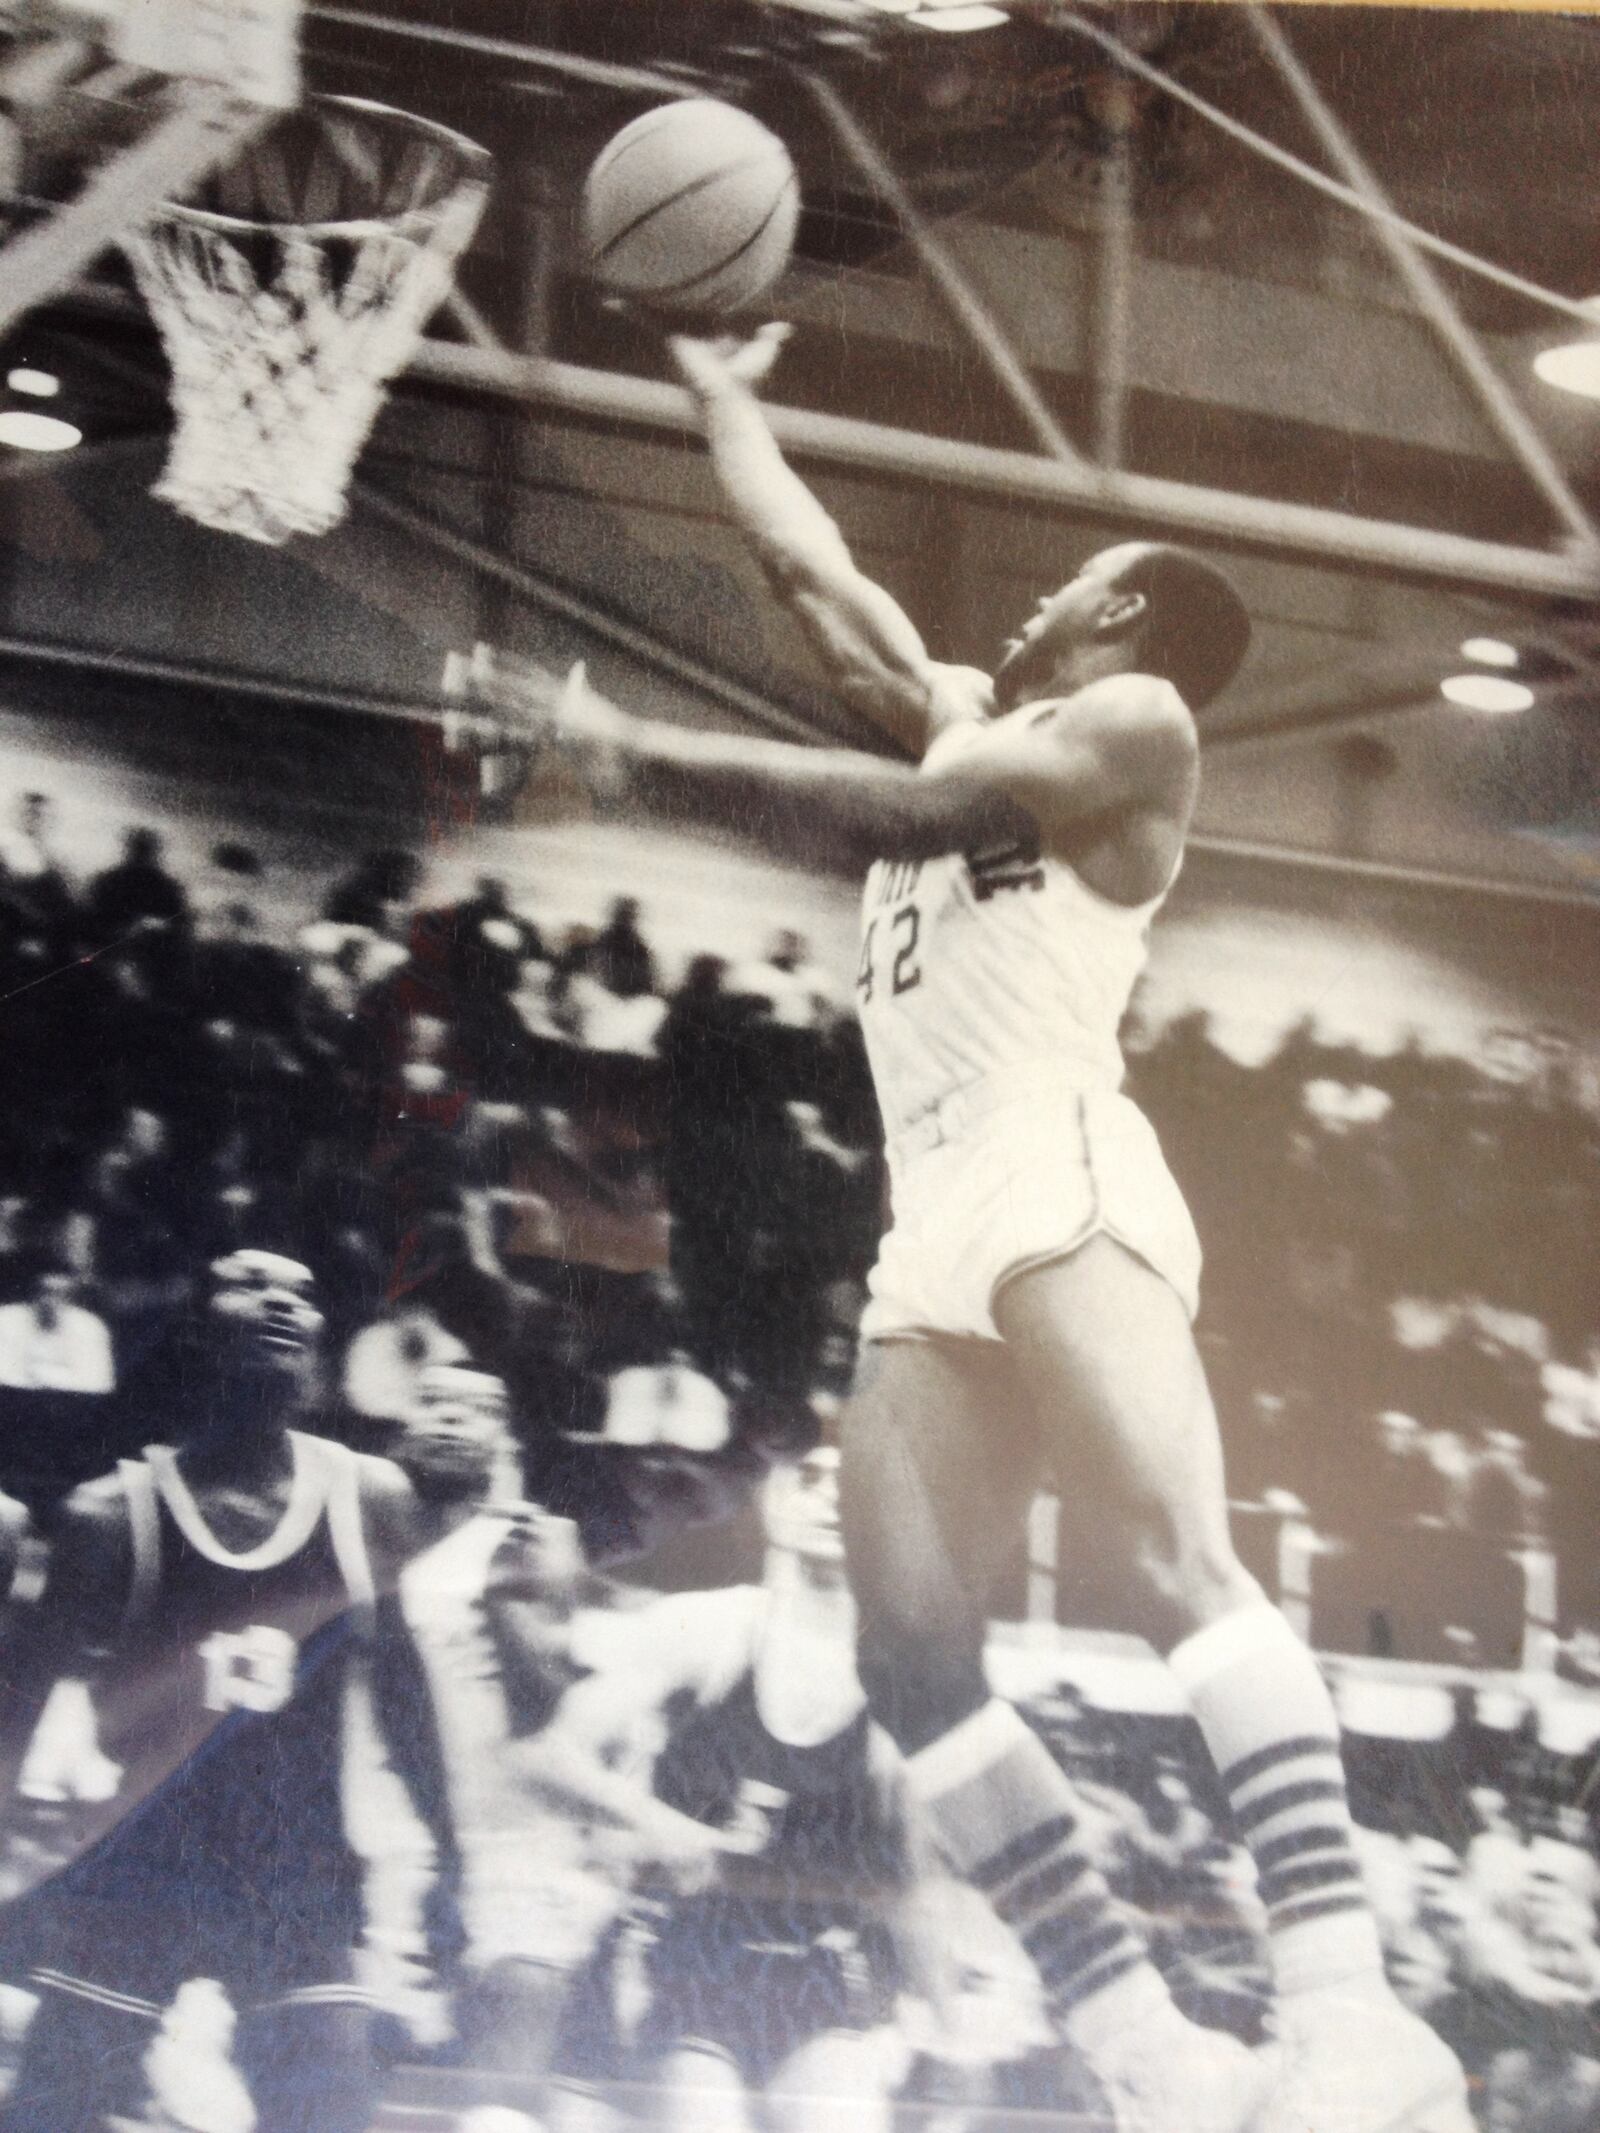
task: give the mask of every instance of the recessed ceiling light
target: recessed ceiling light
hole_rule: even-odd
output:
[[[61,390],[60,381],[54,374],[31,366],[23,365],[10,369],[6,384],[16,393],[35,398],[55,398]]]
[[[1516,646],[1504,640],[1485,636],[1475,636],[1464,640],[1458,648],[1463,656],[1479,664],[1504,669],[1513,669],[1519,665],[1520,656]]]
[[[1457,706],[1483,712],[1503,714],[1524,711],[1535,703],[1534,692],[1523,683],[1509,680],[1502,676],[1486,674],[1464,674],[1446,679],[1440,685],[1442,696]]]
[[[83,442],[83,432],[73,424],[48,415],[22,410],[0,410],[0,443],[19,449],[40,452],[64,452]]]
[[[1592,338],[1563,344],[1544,350],[1534,358],[1533,367],[1536,376],[1549,385],[1587,398],[1600,398],[1600,339]],[[1600,327],[1600,298],[1588,300],[1582,308],[1593,313]]]
[[[1600,399],[1600,341],[1565,344],[1542,352],[1534,359],[1534,373],[1546,384],[1586,398]]]
[[[932,8],[924,5],[905,19],[920,27],[950,32],[976,31],[1004,25],[1009,19],[1000,9],[985,5],[979,5]]]

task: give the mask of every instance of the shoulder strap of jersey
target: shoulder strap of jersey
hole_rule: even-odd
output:
[[[147,1617],[153,1605],[159,1582],[161,1564],[159,1495],[154,1475],[144,1460],[122,1459],[117,1463],[128,1508],[131,1557],[131,1576],[120,1625],[123,1635],[138,1627]]]
[[[360,1464],[357,1454],[347,1447],[325,1439],[308,1439],[324,1462],[328,1476],[326,1504],[330,1542],[352,1606],[369,1610],[376,1602],[376,1589],[367,1542],[360,1493]]]
[[[262,1571],[280,1566],[305,1545],[323,1512],[326,1490],[306,1449],[313,1441],[292,1430],[289,1435],[293,1465],[289,1498],[277,1527],[253,1548],[240,1551],[226,1549],[205,1523],[203,1512],[182,1473],[172,1448],[150,1445],[145,1456],[153,1484],[184,1540],[203,1558],[221,1568],[240,1571]]]

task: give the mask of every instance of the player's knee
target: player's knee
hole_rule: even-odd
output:
[[[983,1705],[989,1694],[982,1664],[981,1635],[969,1649],[936,1637],[878,1629],[864,1629],[856,1646],[858,1670],[870,1711],[905,1753],[912,1753],[944,1734]]]
[[[1206,1625],[1261,1599],[1260,1588],[1240,1563],[1226,1533],[1196,1533],[1164,1520],[1144,1524],[1131,1551],[1130,1626],[1164,1652]]]

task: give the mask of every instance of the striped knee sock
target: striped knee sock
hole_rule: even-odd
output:
[[[908,1760],[911,1784],[955,1870],[980,1889],[1019,1937],[1038,1969],[1052,2015],[1075,2042],[1088,2050],[1170,2000],[1165,1985],[1151,1964],[1146,1948],[1082,1849],[1074,1788],[1044,1745],[1009,1704],[994,1700]]]
[[[1312,1656],[1276,1609],[1257,1603],[1207,1626],[1173,1651],[1169,1662],[1190,1702],[1230,1800],[1236,1828],[1255,1860],[1280,1992],[1294,1993],[1382,1971],[1381,1949],[1356,1856],[1334,1706]]]

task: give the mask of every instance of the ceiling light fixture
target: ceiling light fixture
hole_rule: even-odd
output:
[[[1546,384],[1586,398],[1600,399],[1600,338],[1590,338],[1547,348],[1534,358],[1533,367],[1536,376]],[[1589,300],[1583,308],[1595,314],[1597,329],[1600,329],[1600,298]]]
[[[1534,691],[1523,683],[1507,679],[1499,675],[1473,673],[1451,677],[1441,682],[1439,691],[1448,701],[1459,707],[1487,713],[1506,714],[1524,711],[1535,703]]]
[[[1004,25],[1009,18],[999,9],[986,5],[930,6],[923,0],[923,5],[905,19],[918,26],[948,32],[976,31]]]
[[[83,432],[73,424],[54,417],[26,410],[0,410],[0,444],[35,452],[62,452],[72,449],[83,442]]]
[[[61,389],[60,380],[52,373],[27,365],[20,365],[11,369],[7,378],[7,386],[15,393],[29,397],[44,399],[57,397]]]
[[[1504,640],[1485,636],[1473,636],[1463,641],[1459,647],[1462,656],[1481,665],[1504,669],[1514,669],[1520,664],[1520,655],[1516,646]]]

